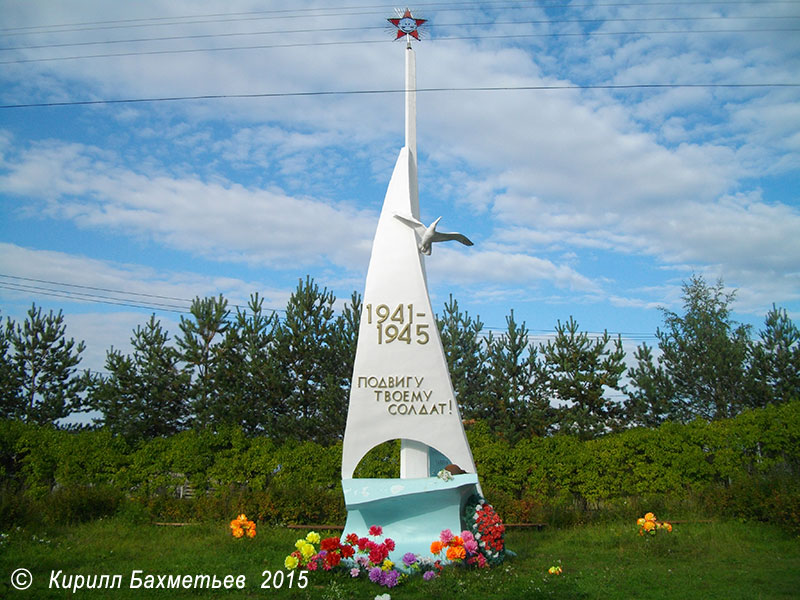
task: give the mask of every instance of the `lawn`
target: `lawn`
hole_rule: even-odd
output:
[[[365,580],[353,580],[343,573],[309,573],[307,585],[301,590],[298,577],[290,582],[284,572],[281,589],[262,588],[268,570],[274,579],[300,532],[287,529],[260,527],[256,539],[233,540],[226,523],[171,527],[131,524],[117,517],[69,527],[55,527],[44,530],[11,529],[0,543],[0,598],[159,598],[190,597],[334,599],[357,598],[370,600],[387,591],[393,599],[470,598],[657,599],[741,599],[796,598],[800,583],[800,540],[775,526],[759,523],[726,522],[677,524],[672,533],[660,532],[655,538],[639,538],[634,518],[631,522],[539,531],[513,530],[507,534],[507,545],[518,555],[498,568],[479,571],[448,570],[439,578],[427,583],[416,577],[389,591]],[[245,589],[130,589],[131,574],[138,569],[145,575],[212,575],[223,581],[226,575],[245,577]],[[52,571],[65,576],[121,575],[121,589],[47,589]],[[33,574],[33,585],[23,592],[11,587],[11,573],[24,566]],[[561,564],[562,575],[547,575],[548,567]]]

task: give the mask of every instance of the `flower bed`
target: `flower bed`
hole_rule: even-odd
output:
[[[421,555],[408,552],[402,558],[401,564],[397,565],[388,557],[395,548],[395,542],[390,538],[382,539],[383,531],[379,525],[371,525],[367,537],[360,537],[353,532],[341,538],[335,537],[321,539],[318,533],[312,531],[296,541],[294,550],[286,558],[284,564],[287,569],[293,570],[297,569],[309,571],[343,569],[353,578],[366,577],[371,581],[387,588],[393,588],[409,577],[420,575],[427,581],[436,578],[446,567],[485,568],[500,564],[505,558],[504,533],[505,529],[501,520],[492,507],[481,498],[473,496],[467,504],[464,517],[470,528],[455,534],[449,529],[444,529],[430,547],[431,555]]]

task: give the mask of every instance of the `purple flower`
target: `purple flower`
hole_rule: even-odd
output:
[[[375,583],[380,583],[382,579],[383,572],[380,567],[373,567],[369,572],[369,580]]]
[[[416,563],[417,562],[417,558],[415,554],[411,552],[407,553],[403,556],[402,561],[405,566],[409,567]]]
[[[423,578],[425,581],[429,581],[433,579],[437,576],[435,572],[433,571],[427,571],[423,574]]]
[[[395,570],[391,570],[384,573],[382,584],[389,588],[395,587],[398,582],[399,573]]]

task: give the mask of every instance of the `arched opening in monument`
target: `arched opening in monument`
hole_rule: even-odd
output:
[[[400,478],[401,452],[402,439],[394,439],[379,444],[371,449],[361,458],[353,474],[353,478]],[[453,463],[449,458],[434,447],[427,446],[428,452],[428,476],[435,476],[443,469]]]

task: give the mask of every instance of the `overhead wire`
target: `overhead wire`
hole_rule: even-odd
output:
[[[344,27],[326,27],[295,29],[278,29],[257,31],[212,33],[119,39],[56,43],[5,47],[0,47],[0,51],[40,50],[42,49],[110,45],[128,43],[143,43],[169,41],[276,35],[311,34],[337,32],[363,31],[385,29],[383,26],[346,26]],[[545,25],[578,24],[584,25],[609,23],[699,21],[740,21],[744,20],[763,21],[783,21],[797,17],[752,15],[754,16],[657,17],[590,19],[547,19],[454,23],[433,23],[427,27],[434,29],[440,29],[460,27],[478,27],[504,25]],[[741,32],[760,32],[764,29],[739,29],[730,31]],[[618,35],[627,32],[605,32]],[[728,30],[710,30],[715,32]],[[434,38],[445,40],[451,38]]]
[[[150,309],[154,310],[190,314],[190,307],[194,300],[185,298],[155,294],[138,292],[33,278],[0,273],[0,278],[12,281],[0,281],[0,288],[14,291],[38,293],[49,296],[88,302]],[[230,307],[247,313],[248,307],[234,303],[227,303]],[[285,312],[285,309],[267,308],[271,312]],[[172,303],[158,302],[161,300],[172,301]],[[177,302],[182,304],[173,304]]]
[[[298,92],[276,92],[229,94],[209,94],[163,97],[61,101],[0,105],[0,109],[14,109],[79,106],[129,104],[208,100],[335,96],[340,95],[372,95],[405,93],[405,89],[374,89],[372,90],[337,90]],[[800,82],[757,82],[753,83],[711,83],[665,84],[650,83],[646,84],[607,84],[500,86],[450,87],[424,88],[415,89],[416,93],[471,92],[535,91],[579,90],[597,90],[672,89],[728,89],[793,88],[800,87]]]
[[[104,304],[151,310],[157,312],[170,312],[182,314],[191,314],[190,306],[194,300],[172,296],[137,292],[108,288],[6,274],[0,273],[0,278],[10,281],[0,281],[0,289],[30,294],[66,299],[77,302]],[[610,336],[619,336],[633,341],[655,339],[653,334],[630,332],[608,332]],[[551,338],[556,335],[556,330],[528,329],[528,338]],[[491,332],[505,332],[506,328],[491,326],[483,326],[484,336]],[[233,303],[227,303],[231,307],[248,313],[247,307]],[[157,300],[179,301],[182,305],[162,303]],[[286,313],[285,309],[267,308],[274,313]],[[588,332],[589,336],[602,336],[604,333]],[[116,296],[107,296],[112,293]],[[104,292],[99,294],[93,292]]]
[[[32,58],[19,58],[0,61],[1,65],[77,60],[182,54],[222,52],[250,50],[280,49],[308,47],[380,44],[393,43],[394,40],[383,39],[293,42],[236,46],[223,46],[200,48],[187,48],[152,50],[145,50],[64,56],[56,56]],[[800,28],[796,27],[774,27],[771,28],[664,30],[608,31],[557,32],[513,34],[486,34],[438,37],[431,41],[440,42],[485,39],[514,39],[562,37],[628,36],[651,35],[676,35],[764,33],[797,32]]]
[[[302,9],[283,9],[267,11],[256,11],[232,13],[219,13],[127,19],[64,24],[29,26],[0,29],[0,33],[7,35],[27,35],[45,33],[60,33],[115,28],[197,24],[285,18],[310,18],[383,14],[386,10],[396,10],[396,6],[384,5],[337,7],[318,7]],[[647,2],[619,2],[572,4],[543,4],[539,1],[532,0],[528,5],[518,3],[510,4],[501,0],[494,2],[447,2],[415,4],[417,8],[447,12],[475,10],[483,11],[487,9],[502,10],[536,9],[547,10],[585,8],[656,7],[738,6],[752,5],[752,2],[737,0],[698,1],[690,0]],[[800,5],[800,0],[764,0],[758,5]],[[55,29],[53,28],[81,27],[81,29]],[[50,30],[48,31],[30,31],[34,29]],[[223,17],[237,17],[232,19],[223,19]],[[192,21],[184,19],[205,19]]]

